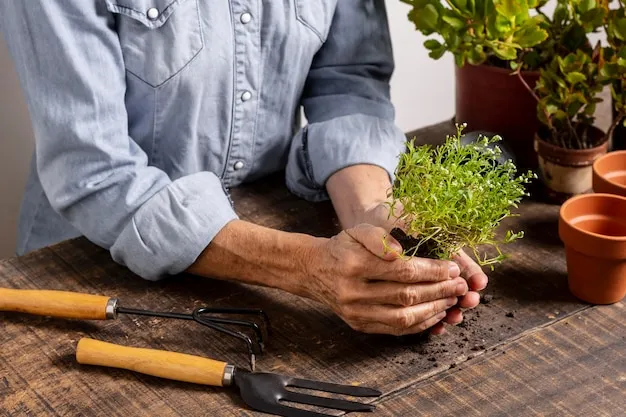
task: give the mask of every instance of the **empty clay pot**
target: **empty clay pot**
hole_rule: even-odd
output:
[[[537,160],[533,150],[533,137],[539,126],[537,115],[537,102],[526,88],[517,75],[512,75],[512,70],[484,64],[480,65],[465,64],[461,69],[455,65],[455,121],[459,123],[467,123],[467,131],[489,131],[500,135],[516,157],[518,168],[536,168]],[[522,76],[530,88],[534,88],[539,77],[539,72],[531,71],[523,71]]]
[[[565,246],[569,288],[573,295],[582,300],[594,304],[610,304],[620,301],[626,294],[626,197],[608,194],[584,194],[569,199],[561,206],[559,220],[559,235]]]
[[[620,195],[626,197],[626,151],[619,151],[611,152],[597,159],[593,165],[593,188],[594,192]]]
[[[543,140],[535,133],[535,149],[537,153],[539,169],[539,175],[546,187],[549,195],[553,200],[561,202],[575,195],[592,192],[592,164],[608,151],[609,140],[605,140],[602,144],[596,147],[587,149],[569,149],[553,145]],[[593,132],[597,135],[605,135],[601,130],[594,128]]]

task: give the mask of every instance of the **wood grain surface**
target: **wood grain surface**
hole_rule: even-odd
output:
[[[266,344],[266,353],[258,358],[258,370],[333,382],[371,386],[384,392],[382,402],[408,389],[446,371],[453,364],[474,364],[492,348],[510,343],[526,332],[557,322],[589,307],[572,297],[568,291],[563,248],[557,234],[558,207],[535,200],[526,201],[517,212],[521,215],[507,220],[502,229],[524,230],[527,236],[506,248],[512,257],[489,274],[490,282],[484,293],[488,302],[466,313],[466,321],[439,338],[420,335],[401,338],[361,334],[352,330],[322,305],[275,290],[181,275],[158,282],[144,281],[113,262],[108,253],[83,239],[72,240],[17,258],[0,261],[0,287],[76,291],[119,298],[122,307],[187,312],[198,306],[262,308],[269,316],[273,330]],[[75,359],[76,342],[84,337],[135,347],[162,349],[202,356],[243,366],[247,364],[246,349],[241,342],[191,322],[120,315],[115,321],[66,320],[13,313],[0,313],[0,415],[119,416],[231,416],[254,415],[241,401],[235,391],[170,381],[122,370],[79,365]],[[249,184],[232,191],[236,209],[242,218],[270,227],[331,237],[339,229],[330,203],[309,203],[293,196],[285,188],[282,173],[257,183]],[[411,134],[419,142],[439,143],[451,130],[451,124],[446,122]],[[599,349],[598,360],[614,360],[602,357],[608,352]],[[591,337],[581,328],[580,338]],[[487,409],[496,414],[497,408]]]
[[[504,415],[531,416],[623,416],[626,409],[626,325],[624,321],[626,310],[625,305],[621,302],[610,306],[596,307],[568,317],[552,325],[531,331],[516,340],[492,349],[483,357],[454,368],[422,383],[397,392],[383,399],[377,407],[377,416],[431,416],[438,415],[461,416],[500,416]]]

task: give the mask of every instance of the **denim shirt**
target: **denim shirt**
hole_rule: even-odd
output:
[[[223,227],[237,216],[228,195],[227,189],[284,169],[288,189],[298,196],[313,201],[329,199],[324,185],[331,174],[353,164],[373,164],[386,169],[391,179],[406,138],[394,122],[394,110],[389,98],[389,81],[394,67],[384,0],[7,0],[0,2],[0,26],[20,78],[32,121],[36,145],[19,221],[18,255],[80,235],[109,250],[113,259],[146,279],[154,280],[186,270]],[[298,115],[302,107],[308,124],[301,128]]]

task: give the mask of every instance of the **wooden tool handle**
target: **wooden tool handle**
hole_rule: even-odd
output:
[[[109,297],[69,292],[48,290],[24,290],[0,288],[0,311],[10,311],[72,319],[99,320],[104,320],[108,318],[114,318],[113,300]],[[107,305],[109,305],[109,310],[107,315]]]
[[[201,357],[185,354],[159,350],[120,346],[87,338],[83,338],[78,342],[76,354],[77,361],[82,364],[105,366],[129,370],[158,377],[180,381],[215,386],[222,386],[227,363]]]

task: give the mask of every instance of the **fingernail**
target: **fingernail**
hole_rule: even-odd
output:
[[[450,262],[449,265],[449,275],[451,278],[455,278],[459,276],[460,276],[460,270],[459,266],[455,263],[454,262]]]
[[[459,295],[464,295],[467,293],[468,287],[467,289],[467,284],[463,283],[459,283],[458,285],[457,283],[456,291],[458,294]]]
[[[447,299],[447,305],[448,307],[456,305],[458,301],[457,297],[452,297]]]

